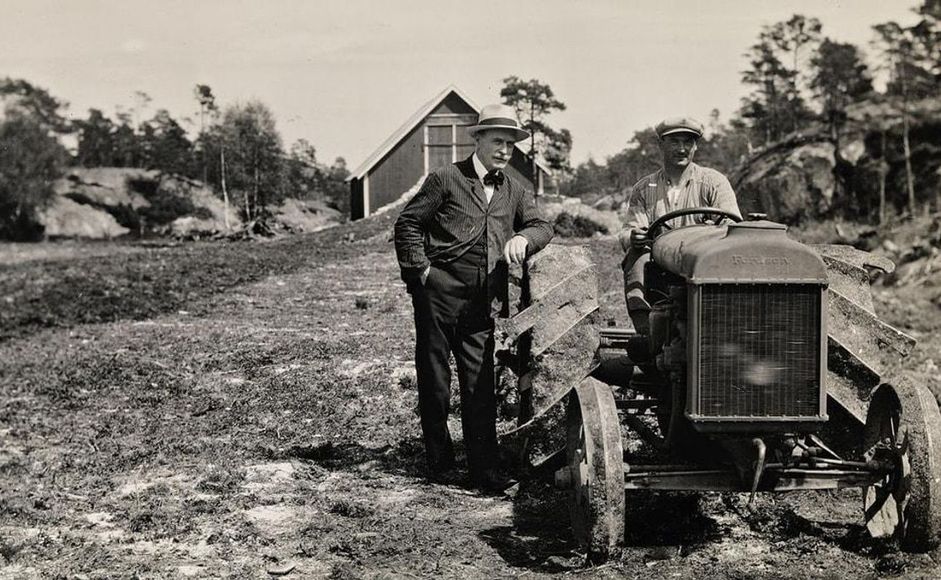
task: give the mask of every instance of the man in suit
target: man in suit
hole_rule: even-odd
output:
[[[494,367],[494,313],[506,310],[508,263],[519,263],[547,245],[553,234],[552,226],[538,215],[531,190],[504,173],[517,142],[530,136],[520,128],[513,109],[503,105],[488,105],[481,110],[477,124],[467,129],[476,141],[475,153],[466,159],[430,173],[417,194],[406,205],[395,223],[394,240],[402,277],[412,298],[416,330],[416,363],[420,417],[428,464],[433,478],[448,478],[455,468],[455,458],[447,422],[450,400],[450,380],[449,353],[455,356],[460,389],[462,430],[472,484],[486,491],[497,491],[504,482],[497,471],[496,410]]]

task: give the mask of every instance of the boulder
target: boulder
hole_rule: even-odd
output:
[[[79,202],[108,207],[129,206],[136,210],[151,205],[143,194],[134,188],[134,184],[144,184],[159,181],[159,172],[133,168],[118,168],[108,167],[88,168],[76,167],[70,169],[66,175],[54,183],[53,188],[57,195],[69,197]]]
[[[554,223],[560,215],[565,214],[590,221],[604,228],[608,234],[615,234],[622,228],[620,220],[616,212],[600,210],[582,203],[580,199],[561,196],[553,196],[554,202],[546,203],[540,198],[539,208],[543,215],[549,222]]]
[[[163,233],[177,238],[197,239],[201,237],[208,237],[227,230],[224,223],[220,224],[214,219],[205,219],[193,216],[184,216],[176,219],[163,229]],[[230,223],[230,229],[236,229],[231,227]]]
[[[128,228],[122,226],[107,212],[89,205],[81,204],[66,197],[55,197],[50,205],[39,213],[39,221],[44,227],[46,236],[52,238],[112,239],[128,233]]]
[[[309,200],[285,199],[282,204],[271,209],[273,220],[289,231],[297,233],[314,232],[338,224],[341,220],[341,212],[329,207],[323,200]]]
[[[755,211],[767,213],[772,220],[792,222],[826,213],[833,209],[836,184],[834,169],[837,163],[834,145],[822,136],[803,137],[799,136],[760,151],[734,173],[731,179],[743,211]]]

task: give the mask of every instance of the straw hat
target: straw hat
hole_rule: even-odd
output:
[[[525,130],[521,128],[516,116],[514,109],[506,105],[498,104],[484,106],[480,111],[477,124],[466,128],[471,137],[484,130],[499,129],[509,130],[515,134],[515,140],[520,141],[529,138],[530,134]]]

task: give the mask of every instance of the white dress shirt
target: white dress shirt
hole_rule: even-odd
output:
[[[473,164],[479,179],[484,188],[488,204],[490,203],[495,189],[493,185],[488,185],[484,184],[484,178],[488,171],[484,165],[479,159],[475,152],[473,155]]]

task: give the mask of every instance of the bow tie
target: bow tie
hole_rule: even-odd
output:
[[[504,173],[498,169],[494,169],[489,171],[483,178],[483,182],[485,186],[495,186],[497,187],[502,185],[505,178]]]

